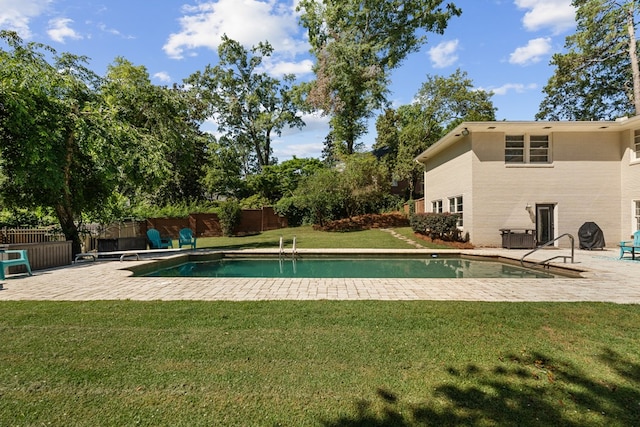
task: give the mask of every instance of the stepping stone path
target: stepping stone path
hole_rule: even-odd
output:
[[[406,237],[399,234],[393,230],[391,229],[384,228],[380,228],[379,230],[390,233],[393,236],[399,239],[404,241],[408,244],[413,246],[419,249],[424,249],[425,247],[414,241]]]

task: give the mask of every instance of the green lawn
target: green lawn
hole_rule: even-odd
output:
[[[0,426],[26,426],[132,426],[431,426],[452,425],[505,426],[640,426],[640,307],[608,304],[326,301],[302,302],[4,302],[0,304]]]
[[[525,303],[350,301],[175,302],[29,302],[0,302],[0,426],[323,426],[327,427],[402,426],[640,426],[640,306],[597,303]],[[380,230],[345,233],[321,233],[302,226],[245,237],[198,239],[198,247],[238,248],[277,247],[281,234],[290,247],[294,234],[300,248],[414,247]],[[409,228],[396,230],[407,237],[413,236]]]
[[[325,248],[369,248],[392,249],[410,249],[415,247],[393,236],[389,233],[377,229],[351,232],[328,232],[316,231],[310,226],[298,227],[267,231],[260,234],[241,237],[220,237],[198,238],[197,247],[202,248],[238,249],[247,248],[278,248],[281,235],[287,248],[291,248],[294,236],[296,237],[297,247],[310,249]],[[433,248],[447,248],[447,246],[431,244],[414,237],[410,227],[404,227],[394,229],[400,234],[426,247]]]

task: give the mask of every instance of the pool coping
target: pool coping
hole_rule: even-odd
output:
[[[414,250],[377,250],[365,251],[354,249],[347,250],[315,249],[308,249],[299,251],[283,253],[279,251],[259,249],[254,250],[194,251],[178,254],[151,262],[123,268],[132,272],[131,277],[140,277],[150,272],[160,269],[174,266],[178,263],[184,262],[211,261],[224,258],[265,258],[287,260],[314,258],[370,258],[392,258],[408,257],[421,259],[442,258],[458,258],[470,260],[489,261],[502,263],[542,273],[546,273],[564,278],[582,278],[584,274],[588,274],[588,270],[569,264],[551,264],[541,265],[537,264],[529,265],[523,265],[520,260],[502,255],[494,254],[464,253],[466,251],[446,250],[425,250],[418,252]],[[281,277],[268,277],[276,280]]]

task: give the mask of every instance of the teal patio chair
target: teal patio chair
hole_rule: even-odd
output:
[[[621,241],[619,245],[620,247],[620,259],[622,259],[625,253],[630,253],[632,260],[635,260],[635,256],[640,253],[640,229],[633,234],[633,240],[629,241]]]
[[[173,244],[171,238],[162,238],[158,230],[152,228],[147,231],[147,235],[150,249],[158,249],[173,248]]]
[[[32,274],[30,264],[28,259],[27,250],[0,250],[0,280],[5,280],[5,269],[8,269],[8,267],[21,265],[25,267],[29,276],[33,275]],[[10,258],[9,255],[12,254],[17,254],[17,258]]]
[[[179,246],[181,249],[183,245],[187,246],[191,246],[192,249],[196,249],[196,241],[197,239],[190,228],[184,228],[179,231]]]

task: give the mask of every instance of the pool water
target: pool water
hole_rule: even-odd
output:
[[[235,277],[276,278],[550,278],[555,276],[546,273],[499,262],[453,258],[405,259],[291,259],[270,259],[224,258],[219,260],[199,262],[189,262],[143,274],[147,277]]]

